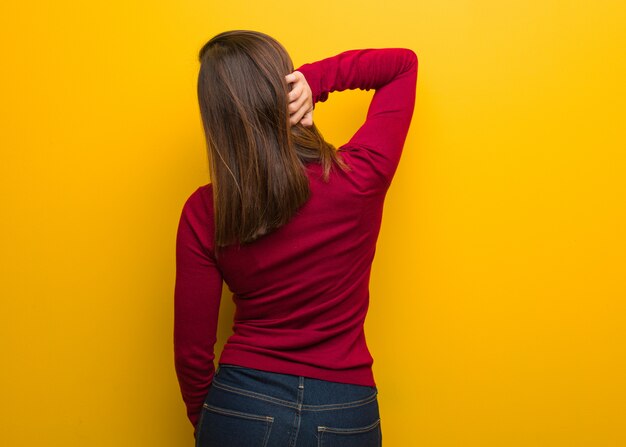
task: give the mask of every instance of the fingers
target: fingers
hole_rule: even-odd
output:
[[[299,71],[295,71],[285,76],[285,78],[287,83],[295,83],[288,95],[288,111],[290,114],[290,122],[293,126],[302,120],[302,125],[307,127],[312,126],[313,122],[312,114],[313,110],[313,106],[312,95],[309,87],[303,74]]]
[[[308,99],[306,95],[301,95],[295,100],[290,102],[288,106],[288,110],[291,114],[292,113],[298,110],[304,106]]]
[[[288,101],[291,102],[297,99],[301,96],[304,91],[304,86],[301,84],[295,84],[295,85],[292,90],[288,93]]]
[[[287,83],[290,83],[295,82],[301,78],[304,78],[304,76],[301,72],[297,71],[295,71],[285,76]]]
[[[290,123],[293,125],[297,124],[300,122],[303,126],[307,127],[311,127],[313,124],[313,114],[314,110],[313,107],[307,108],[302,106],[298,111],[291,115],[290,119]]]
[[[296,71],[292,73],[285,76],[285,78],[288,84],[293,83],[294,84],[291,90],[288,94],[288,100],[291,101],[298,98],[304,91],[304,85],[306,82],[302,73]]]
[[[312,109],[305,114],[304,115],[301,121],[300,121],[303,126],[307,127],[311,127],[313,124],[313,111]]]
[[[293,125],[297,124],[302,118],[306,112],[307,111],[303,108],[299,108],[298,110],[291,114],[290,119],[290,123]]]

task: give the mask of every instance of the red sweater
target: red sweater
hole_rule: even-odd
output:
[[[337,149],[353,170],[347,173],[334,166],[328,184],[321,179],[321,164],[307,164],[311,196],[289,223],[248,245],[226,247],[217,262],[213,253],[213,200],[211,183],[199,187],[187,200],[182,210],[176,241],[176,266],[174,336],[175,368],[189,419],[196,426],[215,371],[214,348],[223,280],[229,286],[236,308],[232,336],[226,341],[219,363],[229,364],[344,383],[375,386],[372,370],[373,359],[368,350],[364,333],[364,322],[368,308],[370,271],[380,227],[385,196],[400,159],[414,109],[418,61],[413,50],[401,48],[351,50],[299,67],[312,89],[314,102],[325,101],[330,92],[350,89],[375,90],[365,121],[349,141]]]

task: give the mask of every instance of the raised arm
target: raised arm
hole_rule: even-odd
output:
[[[406,48],[382,48],[350,50],[319,61],[305,64],[295,70],[303,73],[312,90],[314,102],[325,102],[331,92],[351,89],[376,90],[368,110],[366,121],[346,144],[342,145],[339,149],[364,151],[367,163],[376,179],[385,189],[389,186],[398,165],[411,121],[415,103],[418,60],[414,51]]]
[[[216,264],[211,251],[209,216],[207,209],[210,192],[204,186],[200,188],[189,197],[183,208],[179,223],[176,241],[176,271],[174,305],[174,342],[175,368],[182,396],[186,406],[188,418],[194,427],[195,438],[202,407],[215,372],[214,357],[214,350],[222,288],[222,275]]]

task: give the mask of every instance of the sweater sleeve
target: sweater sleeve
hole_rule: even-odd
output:
[[[187,411],[187,415],[194,428],[195,438],[203,404],[215,373],[214,356],[214,346],[216,342],[218,318],[222,289],[222,275],[216,264],[211,245],[208,206],[207,199],[202,197],[200,187],[185,203],[180,217],[176,240],[176,270],[174,300],[174,346],[175,368],[181,392]]]
[[[412,117],[415,103],[418,60],[414,51],[406,48],[382,48],[349,50],[328,58],[305,64],[295,70],[303,73],[312,90],[314,103],[326,101],[331,92],[349,89],[376,90],[368,110],[366,120],[349,141],[341,147],[348,151],[358,149],[359,155],[365,161],[376,181],[386,189],[390,184],[399,162]]]

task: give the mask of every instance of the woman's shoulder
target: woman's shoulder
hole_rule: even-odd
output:
[[[189,197],[188,200],[208,202],[213,200],[213,187],[212,183],[208,183],[198,187]]]
[[[212,199],[212,193],[213,185],[210,181],[210,183],[205,184],[198,187],[196,191],[205,196],[210,196]]]
[[[211,182],[197,187],[187,198],[183,207],[183,213],[190,213],[197,216],[211,217],[209,216],[213,209],[213,186]]]

